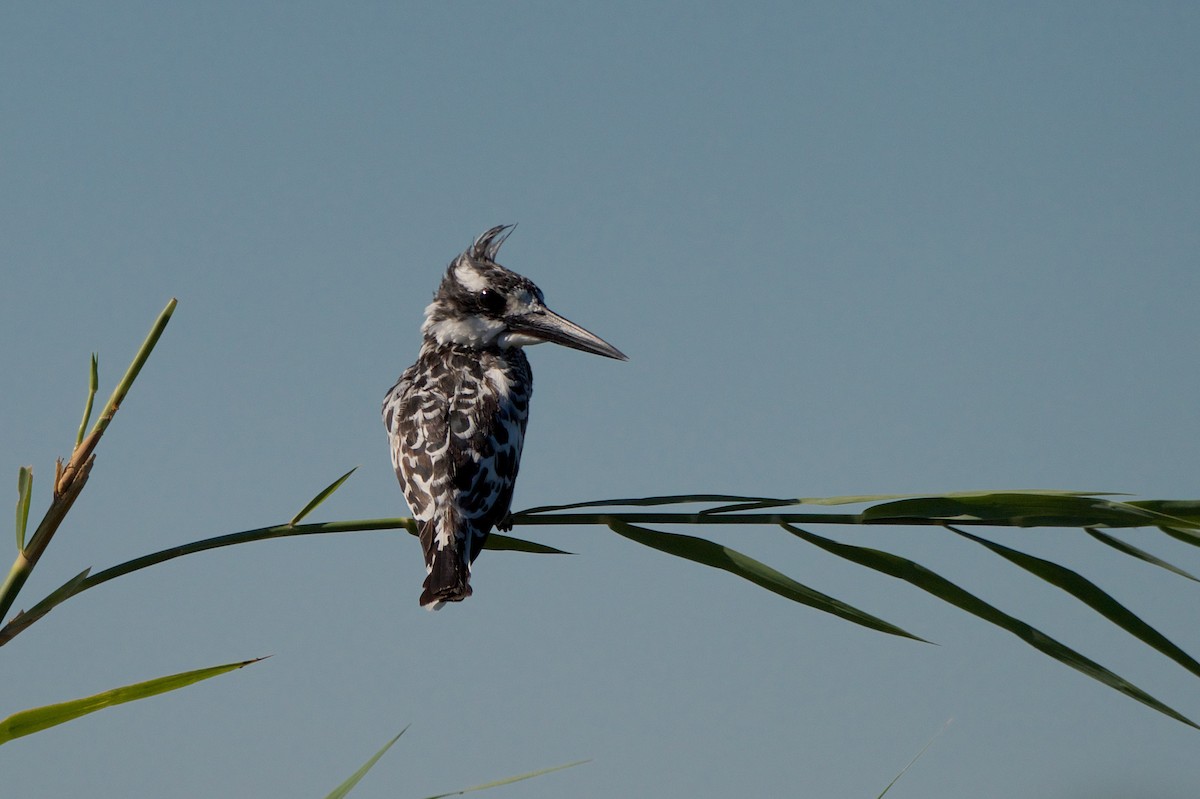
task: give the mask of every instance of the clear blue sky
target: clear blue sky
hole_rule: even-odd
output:
[[[1200,295],[1200,7],[1192,3],[580,4],[550,3],[45,3],[8,3],[0,13],[0,376],[0,469],[35,466],[35,510],[46,506],[54,457],[68,455],[84,397],[88,353],[99,352],[104,397],[170,296],[180,304],[166,335],[104,440],[90,484],[21,598],[26,606],[74,574],[188,540],[285,521],[316,491],[355,464],[360,470],[318,514],[322,520],[404,515],[377,412],[383,393],[416,355],[421,314],[447,262],[491,224],[519,222],[501,261],[538,282],[551,306],[629,353],[626,364],[547,346],[530,350],[537,385],[516,506],[702,490],[794,496],[1039,487],[1194,498],[1200,472],[1196,297]],[[412,728],[353,795],[419,797],[574,759],[592,764],[495,792],[495,796],[873,797],[950,717],[955,722],[888,796],[1185,799],[1200,785],[1200,736],[910,587],[851,567],[772,529],[705,533],[936,642],[936,647],[890,638],[797,606],[734,578],[649,551],[597,528],[524,528],[519,533],[578,553],[569,559],[486,552],[477,564],[473,599],[434,615],[416,605],[423,569],[417,545],[404,534],[370,533],[265,543],[185,558],[87,592],[0,650],[0,714],[177,671],[273,653],[252,669],[17,741],[0,749],[0,783],[5,796],[322,796],[406,724]],[[1196,680],[1063,596],[977,548],[934,529],[821,530],[919,559],[1200,719]],[[1196,655],[1196,588],[1068,530],[993,531],[996,539],[1075,566]],[[1147,529],[1126,538],[1197,571],[1196,551]]]

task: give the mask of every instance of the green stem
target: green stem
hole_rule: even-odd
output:
[[[158,317],[122,379],[115,388],[104,409],[91,432],[102,434],[109,424],[158,341],[171,317],[178,301],[173,297]]]
[[[32,568],[32,564],[23,552],[19,552],[9,572],[0,588],[0,620],[6,616],[17,595],[26,581]]]

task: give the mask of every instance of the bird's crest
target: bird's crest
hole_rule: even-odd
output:
[[[511,225],[500,225],[489,229],[479,236],[465,254],[472,260],[488,261],[495,263],[501,247],[517,225]]]

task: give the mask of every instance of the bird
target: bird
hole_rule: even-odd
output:
[[[611,344],[547,308],[542,291],[531,280],[496,263],[499,251],[515,226],[502,224],[484,231],[464,252],[452,260],[425,312],[419,356],[386,394],[381,410],[389,441],[392,464],[417,526],[427,573],[419,603],[431,611],[471,596],[470,569],[493,528],[511,530],[510,508],[527,426],[533,375],[523,347],[548,342],[622,361],[628,358]]]

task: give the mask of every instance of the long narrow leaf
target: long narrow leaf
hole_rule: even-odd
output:
[[[927,641],[883,620],[802,584],[774,569],[740,552],[701,538],[652,530],[627,524],[619,520],[608,524],[613,531],[629,539],[674,556],[726,571],[794,601],[875,630],[928,643]]]
[[[981,492],[983,493],[901,500],[867,508],[862,515],[865,523],[889,523],[916,519],[955,522],[966,520],[989,523],[1000,523],[1021,526],[1051,526],[1074,527],[1092,526],[1121,527],[1153,526],[1167,522],[1168,518],[1158,513],[1126,503],[1067,493],[1058,494],[1041,492]]]
[[[491,551],[511,551],[535,554],[553,554],[568,555],[572,553],[546,545],[493,532],[488,537],[484,544],[484,549]],[[414,537],[420,535],[417,526],[413,524],[406,527],[407,532]]]
[[[1170,536],[1185,543],[1195,546],[1200,546],[1200,531],[1177,528],[1170,525],[1159,525],[1160,530]]]
[[[17,712],[0,722],[0,744],[64,723],[104,708],[176,690],[206,679],[247,666],[263,658],[250,660],[176,674],[110,690],[88,697]]]
[[[336,491],[356,470],[359,467],[354,467],[329,485],[320,492],[298,513],[287,523],[293,527],[298,524],[317,507]]]
[[[81,444],[84,438],[86,429],[90,421],[94,403],[94,399],[98,388],[98,361],[96,353],[92,353],[90,364],[89,384],[89,388],[81,423],[77,431],[76,448]]]
[[[572,553],[542,544],[492,532],[484,545],[484,549],[495,551],[510,551],[537,554],[555,554],[568,555]]]
[[[633,506],[639,507],[678,504],[692,504],[716,502],[730,503],[737,502],[779,501],[771,498],[721,494],[689,494],[687,495],[668,495],[639,498],[623,498],[589,501],[557,505],[538,506],[521,511],[515,515],[533,515],[559,511],[587,508]],[[782,500],[789,503],[794,501]]]
[[[7,640],[25,629],[43,616],[56,606],[80,591],[90,572],[90,568],[84,570],[53,591],[28,611],[19,611],[0,632],[0,640]]]
[[[1083,529],[1091,536],[1097,540],[1121,552],[1177,574],[1190,580],[1200,582],[1198,578],[1183,569],[1163,560],[1120,539],[1094,528],[1089,527]]]
[[[1127,504],[1153,512],[1178,519],[1182,519],[1193,523],[1200,524],[1200,500],[1135,500],[1127,503]]]
[[[460,790],[428,797],[427,799],[446,799],[447,797],[458,796],[471,792],[479,791],[502,786],[530,779],[577,766],[590,762],[586,759],[558,766],[543,769],[486,783]]]
[[[1200,664],[1181,649],[1098,586],[1079,573],[1055,563],[1008,547],[947,525],[947,529],[959,535],[982,545],[1022,568],[1070,594],[1132,635],[1171,659],[1196,676],[1200,676]]]
[[[18,553],[24,552],[25,546],[25,540],[31,499],[32,483],[32,468],[23,466],[19,468],[18,485],[18,499],[16,507],[15,522],[17,549]]]
[[[906,498],[922,497],[926,495],[885,494],[875,495],[850,495],[821,498],[763,499],[732,504],[706,509],[700,512],[706,514],[713,514],[732,513],[798,505],[811,505],[832,506],[850,504],[861,504]]]
[[[922,757],[935,741],[949,726],[954,719],[948,719],[937,733],[935,733],[925,745],[901,770],[891,781],[878,796],[876,799],[882,799],[908,770]]]
[[[928,569],[910,560],[882,551],[836,542],[785,523],[784,528],[796,536],[838,556],[905,581],[967,612],[1004,629],[1045,654],[1130,697],[1182,723],[1200,730],[1200,726],[1128,681],[1028,624],[1011,616]]]
[[[379,750],[351,776],[327,795],[325,799],[343,799],[358,783],[365,775],[404,733],[408,728],[407,726]]]

